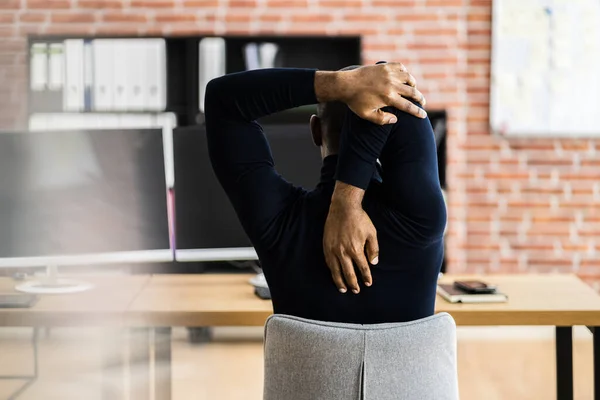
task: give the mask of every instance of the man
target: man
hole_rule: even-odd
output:
[[[446,218],[437,172],[436,152],[433,133],[425,112],[408,99],[423,103],[423,95],[416,89],[414,79],[401,64],[384,64],[333,72],[296,69],[260,70],[228,75],[211,81],[207,86],[205,107],[208,144],[212,165],[259,257],[271,292],[275,312],[319,320],[358,323],[398,322],[418,319],[432,314],[436,281],[442,258],[442,234]],[[276,172],[268,143],[256,118],[298,106],[319,103],[319,115],[311,117],[310,126],[315,144],[320,147],[323,160],[320,180],[315,190],[308,192],[289,183]],[[364,281],[361,285],[355,276],[353,261],[361,272]],[[366,260],[364,253],[365,243],[371,266]]]

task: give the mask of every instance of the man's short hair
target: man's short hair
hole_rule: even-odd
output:
[[[317,106],[317,116],[320,118],[322,126],[322,131],[328,146],[337,149],[339,145],[339,140],[344,119],[347,107],[344,103],[335,101],[333,102],[319,103]],[[338,71],[347,71],[356,69],[360,67],[359,65],[352,65],[341,69]]]

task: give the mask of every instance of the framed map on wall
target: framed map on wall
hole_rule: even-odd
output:
[[[493,132],[508,136],[600,136],[600,0],[503,0],[493,2],[491,87],[490,102],[490,123]]]

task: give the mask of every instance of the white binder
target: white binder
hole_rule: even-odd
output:
[[[129,50],[127,40],[120,39],[112,41],[113,51],[114,56],[112,65],[113,69],[113,83],[114,87],[113,108],[116,111],[127,111],[129,98],[128,93],[129,84],[128,81],[128,63],[130,59]]]
[[[145,45],[147,58],[146,66],[147,70],[146,81],[143,88],[145,100],[145,110],[150,111],[163,111],[166,107],[166,45],[164,39],[147,39]]]
[[[206,86],[210,80],[221,76],[226,73],[226,49],[225,40],[222,38],[205,38],[200,41],[199,46],[199,107],[200,111],[204,112],[204,106]]]
[[[113,110],[114,106],[114,69],[113,64],[115,61],[113,40],[103,39],[98,39],[93,41],[94,63],[93,111],[108,111]]]
[[[49,69],[48,88],[51,90],[62,90],[64,86],[65,76],[65,56],[64,43],[51,43],[49,51]]]
[[[147,57],[147,46],[144,39],[128,39],[124,41],[127,51],[127,67],[125,71],[126,78],[127,110],[144,111],[146,101],[144,88],[147,87],[148,66]]]
[[[35,43],[31,46],[30,53],[31,51],[30,74],[30,83],[32,91],[45,91],[47,84],[48,62],[48,45],[45,43]]]
[[[63,92],[63,105],[64,111],[84,111],[84,45],[83,40],[76,39],[65,40],[65,86]]]

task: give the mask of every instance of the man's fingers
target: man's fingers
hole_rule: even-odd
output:
[[[370,236],[367,240],[366,245],[366,251],[369,262],[373,265],[374,265],[378,264],[379,258],[379,248],[376,233]]]
[[[388,63],[384,61],[380,61],[375,64],[387,64],[387,66],[392,68],[396,69],[401,72],[407,72],[407,68],[401,63],[396,62],[392,62]]]
[[[326,260],[330,270],[335,285],[341,293],[346,293],[347,289],[342,276],[341,267],[337,258],[335,257],[331,257]]]
[[[345,281],[349,288],[354,294],[359,294],[360,290],[354,269],[352,261],[349,257],[344,256],[339,259],[342,269]]]
[[[371,270],[368,263],[363,251],[356,254],[353,258],[362,276],[364,282],[366,286],[371,286],[372,282]]]
[[[401,85],[396,88],[398,94],[407,99],[411,99],[421,104],[425,103],[425,99],[422,93],[415,87],[407,85]]]
[[[394,114],[385,112],[380,109],[364,114],[356,114],[361,118],[369,121],[378,125],[392,124],[397,122],[397,118]]]
[[[394,102],[393,106],[398,109],[419,118],[427,118],[427,113],[423,109],[414,104],[410,100],[400,97]]]
[[[393,124],[397,122],[397,118],[394,114],[385,112],[381,111],[383,110],[378,110],[378,120],[383,122],[375,122],[380,125],[391,124]]]

